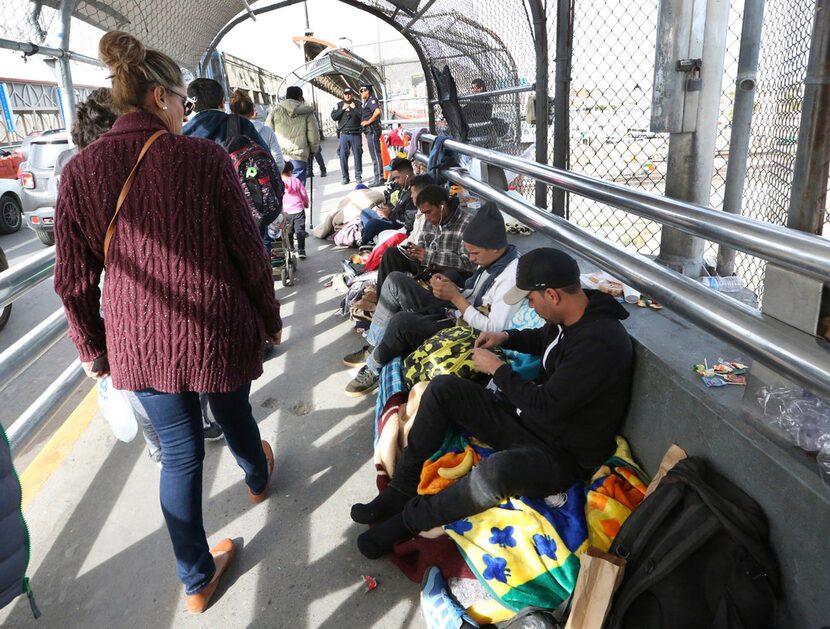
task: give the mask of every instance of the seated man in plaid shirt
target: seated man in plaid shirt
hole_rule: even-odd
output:
[[[476,266],[467,257],[463,244],[462,235],[471,217],[451,201],[445,188],[437,185],[428,185],[417,195],[418,210],[425,215],[426,224],[414,243],[405,249],[393,247],[385,252],[380,265],[378,280],[378,303],[366,339],[369,345],[358,352],[369,354],[373,346],[377,345],[383,337],[386,327],[394,314],[402,311],[435,314],[452,307],[451,303],[436,298],[431,291],[420,284],[418,279],[428,279],[431,274],[439,272],[461,287]],[[351,382],[346,393],[351,396],[365,395],[377,387],[378,375],[363,369],[358,375],[359,382]],[[359,364],[351,353],[343,361],[350,366]]]

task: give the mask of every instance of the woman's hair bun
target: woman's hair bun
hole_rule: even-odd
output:
[[[113,72],[140,64],[146,60],[146,47],[136,38],[128,33],[121,31],[113,31],[105,34],[99,42],[99,56],[102,62],[110,68]]]

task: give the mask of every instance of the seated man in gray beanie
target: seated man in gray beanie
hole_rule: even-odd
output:
[[[373,348],[368,345],[344,358],[344,364],[351,367],[363,366],[356,376],[344,390],[349,397],[364,396],[377,388],[380,368],[396,356],[405,356],[441,329],[453,326],[459,317],[476,330],[499,332],[506,328],[520,304],[507,304],[502,298],[514,286],[519,255],[515,247],[507,242],[505,226],[502,216],[495,204],[491,202],[483,206],[467,224],[462,234],[463,245],[470,260],[477,265],[477,269],[461,289],[444,274],[438,273],[430,278],[430,291],[422,287],[411,277],[401,274],[392,274],[383,290],[395,293],[398,311],[392,313],[382,332],[381,341]]]

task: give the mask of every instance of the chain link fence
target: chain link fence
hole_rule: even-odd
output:
[[[413,17],[386,0],[369,0],[365,3],[396,21],[400,26],[405,27],[423,51],[431,65],[440,70],[446,66],[454,79],[459,97],[470,94],[473,80],[479,79],[484,82],[486,91],[532,85],[535,73],[535,59],[532,24],[524,0],[506,0],[498,3],[473,0],[437,0],[413,21]],[[475,143],[516,155],[533,140],[528,138],[524,115],[524,95],[510,94],[462,102],[462,110],[471,106],[492,111],[487,119],[493,121],[484,129],[474,124],[470,138]],[[448,130],[441,106],[432,104],[438,130]],[[426,78],[434,85],[432,76]]]
[[[570,101],[569,167],[578,172],[660,194],[664,193],[669,136],[649,132],[658,5],[629,0],[574,0],[574,22]],[[449,67],[460,95],[470,94],[473,79],[483,79],[487,91],[534,84],[536,60],[532,22],[526,1],[481,2],[477,0],[436,0],[432,3],[382,0],[352,0],[348,3],[395,20],[420,49],[428,63],[437,68]],[[766,6],[743,206],[744,215],[780,224],[785,222],[792,179],[815,1],[811,0],[767,0]],[[205,32],[217,33],[228,21],[228,8],[194,19],[189,2],[164,10],[151,10],[151,3],[79,1],[72,29],[72,51],[94,57],[102,29],[124,28],[192,67],[201,53],[192,42],[205,40]],[[659,251],[660,225],[571,194],[568,208],[570,220],[594,233],[652,256]],[[710,206],[721,208],[723,202],[744,0],[732,0],[730,8],[727,45]],[[481,101],[493,109],[487,133],[471,141],[514,155],[533,149],[535,128],[525,118],[527,94],[510,94]],[[56,12],[57,0],[23,3],[18,0],[0,0],[2,38],[56,47],[61,24]],[[750,288],[762,293],[764,262],[738,252],[735,267]],[[556,0],[547,0],[550,97],[555,93]],[[49,124],[56,112],[43,110],[30,124]],[[448,126],[437,103],[432,105],[438,130]],[[520,192],[532,199],[533,182],[517,182]],[[535,121],[548,126],[552,157],[553,127],[552,121]],[[707,257],[714,258],[717,246],[709,242]],[[83,64],[73,63],[73,72],[81,76]],[[437,87],[428,71],[422,80]],[[320,102],[322,120],[329,104]]]
[[[613,4],[594,0],[581,0],[575,4],[570,103],[571,130],[570,147],[570,167],[577,172],[657,193],[664,193],[669,135],[649,133],[657,6],[622,0]],[[778,224],[785,224],[792,180],[815,4],[812,0],[767,0],[759,63],[756,97],[743,202],[743,215]],[[572,194],[569,200],[569,220],[597,234],[650,256],[659,253],[660,225]],[[723,205],[743,12],[743,0],[731,2],[710,206],[720,210]],[[765,261],[737,252],[736,270],[748,287],[762,297]],[[707,242],[706,259],[712,263],[717,253],[717,244]],[[555,49],[555,16],[549,15],[550,46]]]

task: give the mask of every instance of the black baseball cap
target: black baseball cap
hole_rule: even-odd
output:
[[[516,285],[505,294],[504,301],[510,305],[517,304],[532,291],[548,288],[560,288],[580,283],[580,272],[576,260],[566,253],[558,249],[552,248],[539,248],[522,255],[519,259],[516,276]]]
[[[354,90],[352,90],[352,89],[348,87],[343,90],[343,94],[354,94]]]

